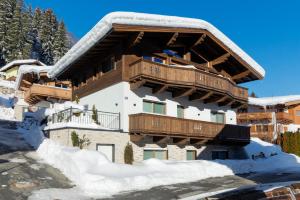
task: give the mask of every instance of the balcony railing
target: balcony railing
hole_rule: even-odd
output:
[[[99,129],[102,128],[116,130],[120,130],[120,113],[105,112],[101,111],[94,112],[91,110],[84,110],[84,111],[74,108],[71,108],[64,110],[54,114],[48,117],[48,125],[55,124],[62,124],[71,123],[71,125],[76,126],[80,126],[89,127],[89,125],[96,125]]]
[[[129,76],[132,81],[139,78],[145,78],[151,80],[158,81],[169,85],[190,86],[206,90],[211,90],[222,93],[226,94],[232,97],[240,100],[247,101],[248,95],[248,90],[245,88],[237,86],[236,84],[227,78],[223,77],[207,72],[192,68],[181,66],[183,67],[165,65],[146,60],[141,59],[131,64],[130,67]]]
[[[138,134],[155,135],[161,136],[161,135],[173,137],[183,137],[204,139],[217,141],[221,142],[224,141],[241,142],[249,142],[250,138],[250,127],[234,125],[224,124],[194,120],[177,118],[176,117],[162,116],[158,115],[141,113],[142,114],[135,114],[129,116],[129,132],[134,134]]]
[[[71,100],[72,96],[72,92],[71,89],[56,87],[44,85],[37,84],[33,84],[25,93],[24,97],[27,102],[34,104],[38,102],[43,99],[50,98],[62,100]]]
[[[246,122],[257,121],[272,121],[272,112],[256,112],[254,113],[239,113],[237,116],[238,122],[242,123]],[[283,112],[279,112],[275,114],[276,118],[276,122],[279,123],[286,124],[291,123],[293,122],[293,118],[291,114]]]

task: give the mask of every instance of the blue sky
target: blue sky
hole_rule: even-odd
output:
[[[263,66],[267,73],[265,79],[261,81],[255,81],[244,85],[261,97],[266,96],[272,96],[296,94],[300,94],[300,5],[300,1],[296,0],[287,0],[283,1],[277,0],[213,0],[209,1],[195,0],[187,0],[183,1],[171,0],[83,0],[25,0],[26,4],[30,4],[34,7],[49,8],[53,9],[60,19],[64,20],[69,30],[78,38],[82,37],[88,31],[106,14],[113,11],[132,11],[200,18],[213,24],[228,36],[261,65]]]

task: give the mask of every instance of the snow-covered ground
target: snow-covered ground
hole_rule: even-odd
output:
[[[14,120],[14,109],[12,107],[14,103],[14,97],[11,95],[5,95],[1,93],[0,94],[0,119],[5,120]]]
[[[46,138],[37,150],[38,155],[47,163],[59,169],[83,191],[87,195],[93,197],[105,197],[127,191],[148,189],[155,186],[179,183],[190,182],[208,178],[215,177],[253,172],[272,171],[290,168],[298,168],[300,160],[297,156],[281,152],[280,147],[263,142],[257,138],[253,138],[250,144],[245,148],[250,158],[253,155],[260,155],[263,151],[265,158],[242,160],[227,160],[207,161],[203,160],[191,161],[163,161],[154,159],[150,159],[145,161],[139,165],[128,165],[112,163],[100,152],[87,150],[81,150],[77,148],[62,146]]]

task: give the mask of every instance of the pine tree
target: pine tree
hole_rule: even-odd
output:
[[[32,8],[30,7],[24,11],[22,15],[22,28],[23,26],[22,33],[22,37],[23,43],[22,54],[24,58],[30,58],[34,42],[33,23]]]
[[[47,64],[51,66],[54,62],[54,56],[53,49],[55,34],[57,30],[57,23],[58,25],[56,18],[53,13],[52,10],[48,9],[43,13],[42,28],[41,32],[40,37],[42,44],[42,61]]]
[[[54,54],[54,61],[55,63],[68,51],[69,47],[69,40],[67,36],[67,33],[65,27],[64,22],[60,22],[58,26],[58,29],[55,35],[54,48],[53,52]]]
[[[16,6],[14,10],[12,19],[8,30],[7,31],[7,41],[8,41],[7,46],[8,50],[7,48],[8,55],[7,53],[7,61],[9,62],[14,60],[15,59],[21,59],[23,58],[22,51],[22,29],[21,18],[23,6],[23,2],[22,0],[18,0],[16,4]]]
[[[31,54],[31,57],[34,59],[41,60],[42,58],[42,43],[40,38],[42,21],[42,13],[41,9],[37,8],[36,8],[33,16],[32,25],[32,33],[31,31],[33,42]]]

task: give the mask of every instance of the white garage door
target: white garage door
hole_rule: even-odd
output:
[[[114,162],[114,145],[112,144],[97,144],[97,151],[98,151],[104,154],[110,161]]]

